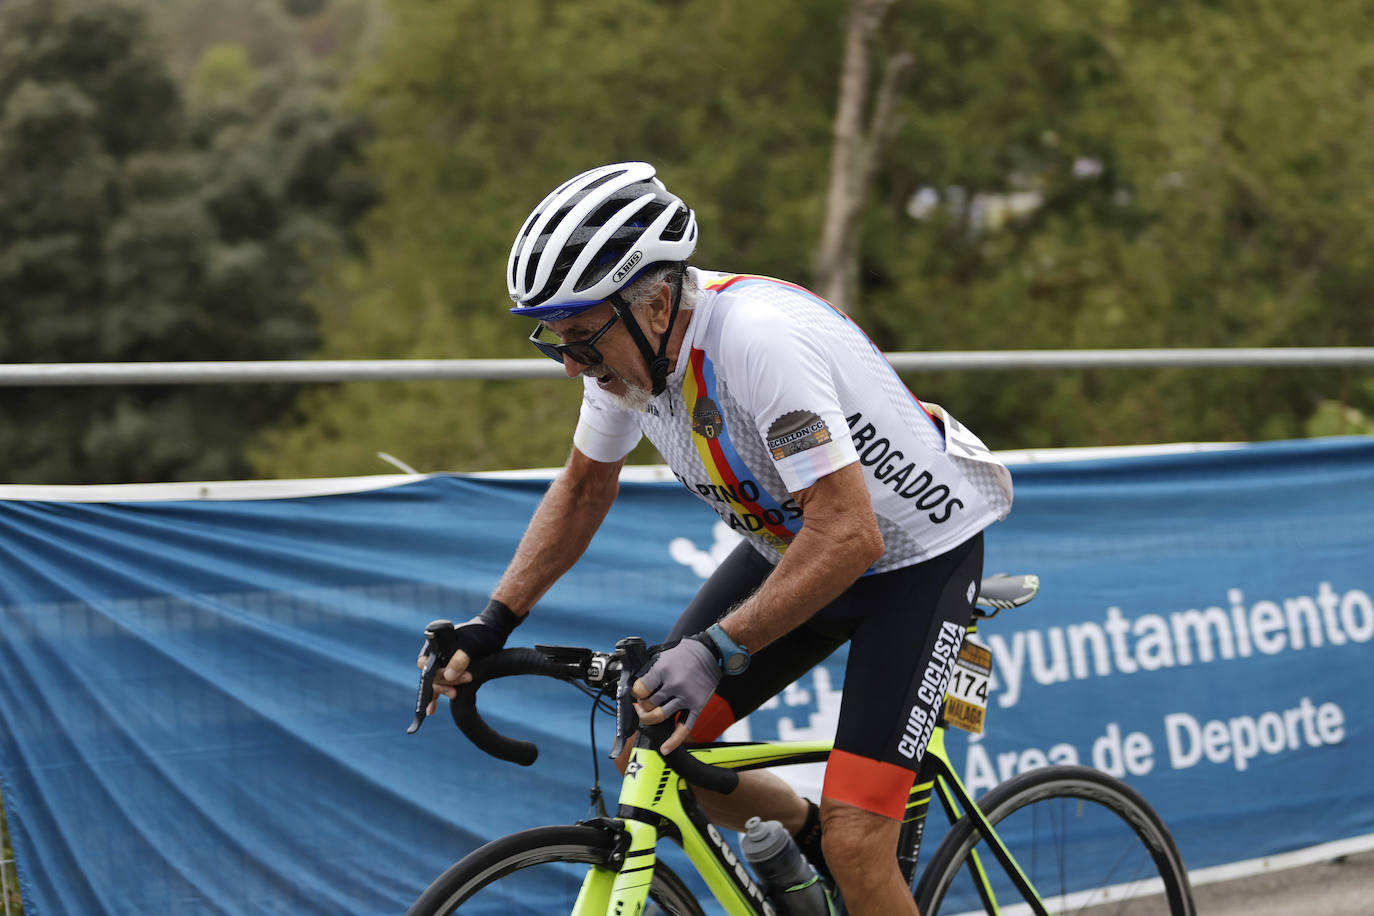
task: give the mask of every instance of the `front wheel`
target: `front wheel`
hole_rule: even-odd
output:
[[[1119,914],[1123,916],[1195,916],[1191,890],[1185,866],[1174,842],[1161,819],[1138,793],[1117,779],[1085,766],[1052,766],[1026,772],[990,790],[978,805],[1051,914]],[[962,913],[1035,913],[1012,884],[970,816],[959,819],[933,855],[917,887],[916,900],[922,916]],[[990,881],[994,904],[975,880],[975,856]]]
[[[571,913],[589,866],[605,866],[611,854],[615,837],[609,831],[589,826],[550,826],[523,831],[494,841],[470,853],[436,879],[407,912],[407,916],[443,916],[460,911],[466,916],[521,914],[544,916]],[[645,916],[703,916],[702,910],[680,879],[660,861],[655,867]]]

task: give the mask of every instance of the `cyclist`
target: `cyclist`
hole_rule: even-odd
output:
[[[507,263],[513,314],[537,321],[531,342],[584,382],[584,396],[568,462],[541,502],[486,610],[459,629],[460,650],[435,683],[449,697],[471,659],[496,651],[550,586],[580,557],[616,496],[619,470],[642,434],[650,439],[683,484],[744,537],[686,609],[634,689],[641,722],[676,721],[666,752],[686,739],[710,741],[848,641],[850,649],[838,726],[818,808],[769,773],[748,772],[730,797],[702,792],[702,803],[716,821],[739,830],[752,814],[779,820],[797,835],[813,864],[827,863],[852,914],[916,912],[894,860],[900,820],[982,577],[982,529],[1009,511],[1011,476],[974,435],[941,409],[915,399],[862,331],[842,313],[797,285],[761,277],[710,272],[686,265],[698,242],[695,214],[660,182],[647,162],[606,165],[576,176],[546,196],[521,227]]]

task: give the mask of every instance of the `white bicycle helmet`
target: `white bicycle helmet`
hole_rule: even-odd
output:
[[[625,162],[595,168],[570,179],[547,196],[528,217],[517,236],[509,256],[507,274],[513,314],[543,320],[560,321],[597,305],[633,282],[648,267],[665,262],[685,262],[697,246],[696,215],[655,176],[654,166],[644,162]]]

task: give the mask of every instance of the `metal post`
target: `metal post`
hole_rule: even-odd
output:
[[[5,859],[0,861],[0,900],[3,900],[4,906],[4,916],[12,916],[10,902],[10,896],[8,882],[8,874],[13,865],[14,859]]]

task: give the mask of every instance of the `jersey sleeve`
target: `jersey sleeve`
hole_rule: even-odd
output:
[[[578,450],[592,460],[608,463],[623,459],[638,443],[642,434],[638,423],[630,411],[621,408],[594,388],[595,381],[584,378],[584,390],[578,423],[574,433],[573,441]]]
[[[744,341],[745,390],[741,393],[774,464],[788,490],[795,493],[859,459],[851,439],[833,375],[833,367],[814,329],[754,314],[739,324],[737,340]]]

